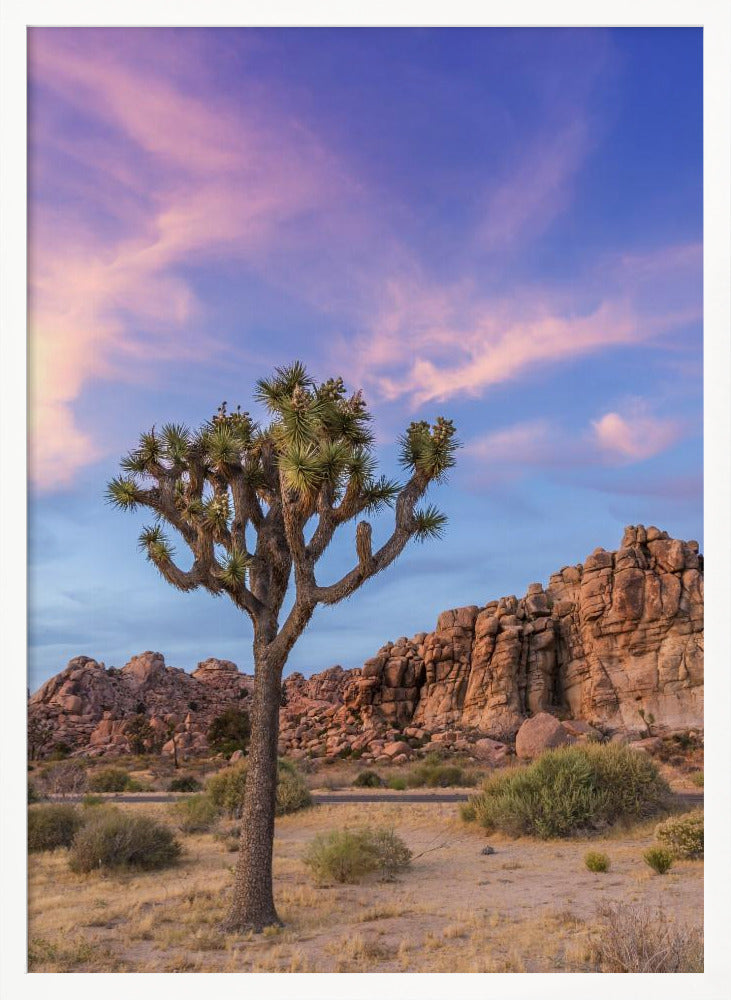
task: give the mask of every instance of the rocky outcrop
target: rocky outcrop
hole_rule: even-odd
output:
[[[448,746],[476,754],[478,740],[511,741],[525,720],[542,713],[576,721],[571,738],[584,738],[590,724],[605,733],[620,732],[646,736],[648,718],[657,730],[703,727],[703,561],[696,542],[673,539],[655,527],[628,526],[616,552],[597,549],[580,565],[563,567],[546,585],[531,584],[523,598],[510,597],[441,613],[434,631],[386,643],[363,667],[348,671],[336,666],[308,678],[296,673],[285,680],[280,726],[280,750],[295,757],[363,755],[365,760],[398,760],[430,746]],[[192,749],[204,749],[206,724],[215,713],[247,696],[253,681],[228,661],[207,660],[191,675],[165,666],[161,654],[145,653],[114,673],[80,656],[31,698],[31,711],[50,711],[65,742],[75,745],[116,746],[124,743],[124,720],[141,705],[154,718],[179,717]],[[488,743],[482,747],[485,758],[497,759],[505,753]]]
[[[29,719],[36,722],[49,720],[53,725],[53,738],[46,749],[62,744],[73,750],[82,750],[92,755],[129,752],[129,725],[137,715],[145,715],[154,735],[153,742],[162,743],[169,734],[175,733],[178,749],[201,752],[207,749],[205,735],[214,717],[231,705],[245,706],[253,688],[253,678],[243,674],[229,661],[210,659],[200,664],[192,675],[179,668],[167,667],[161,653],[148,651],[134,657],[122,669],[110,668],[86,656],[73,658],[63,671],[46,682],[31,698],[29,704]]]

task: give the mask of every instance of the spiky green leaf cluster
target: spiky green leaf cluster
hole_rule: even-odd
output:
[[[427,421],[412,422],[399,440],[400,460],[403,467],[423,473],[431,480],[441,481],[447,470],[455,465],[455,453],[459,443],[455,438],[455,429],[452,421],[440,416],[431,428]]]
[[[432,539],[437,539],[442,537],[448,520],[445,514],[441,513],[434,505],[430,505],[425,508],[414,511],[414,520],[416,527],[415,536],[416,540],[422,542]]]
[[[139,489],[135,481],[129,476],[120,476],[112,479],[107,486],[106,493],[107,502],[120,509],[127,510],[134,510],[138,506],[139,500]]]
[[[385,506],[392,507],[397,499],[401,486],[397,481],[388,479],[383,475],[377,480],[367,483],[363,489],[363,495],[366,502],[365,510],[369,513],[374,513]]]
[[[159,566],[169,561],[175,552],[159,523],[151,526],[145,526],[140,534],[138,542],[139,548],[145,552],[149,561]]]
[[[218,575],[222,582],[232,589],[236,589],[245,583],[247,570],[251,562],[251,557],[246,553],[234,548],[228,555]]]

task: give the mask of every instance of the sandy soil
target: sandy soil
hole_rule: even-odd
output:
[[[328,972],[391,971],[592,971],[590,943],[595,932],[597,906],[603,902],[633,903],[664,910],[676,923],[700,925],[703,911],[703,862],[677,862],[667,875],[655,876],[641,857],[653,840],[653,824],[601,838],[546,842],[491,836],[461,823],[452,804],[326,805],[278,820],[275,849],[275,897],[285,928],[254,937],[223,935],[217,926],[225,911],[234,855],[210,834],[182,837],[187,853],[177,869],[134,876],[76,876],[68,870],[65,851],[31,856],[29,868],[29,930],[31,971],[293,971]],[[394,883],[370,881],[358,885],[317,887],[301,860],[305,846],[318,832],[366,823],[393,826],[415,854],[411,869]],[[592,875],[583,864],[588,849],[605,851],[612,863],[608,873]],[[126,806],[166,817],[166,806]],[[496,849],[493,855],[480,854],[487,842]]]

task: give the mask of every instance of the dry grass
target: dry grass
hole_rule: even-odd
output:
[[[491,835],[495,855],[480,855],[485,842],[480,832],[463,827],[453,805],[390,803],[362,805],[330,805],[278,819],[275,849],[275,896],[284,927],[271,934],[234,936],[218,930],[226,910],[234,856],[208,832],[183,837],[184,854],[176,870],[124,875],[75,875],[68,870],[66,850],[34,855],[30,859],[29,911],[32,971],[208,972],[451,972],[594,971],[591,946],[597,903],[636,900],[643,905],[672,911],[678,921],[697,923],[702,912],[702,861],[680,861],[662,880],[652,876],[641,855],[653,841],[653,826],[611,839],[612,870],[600,880],[583,867],[585,851],[602,845],[598,838],[549,843]],[[365,821],[394,828],[415,854],[412,868],[393,883],[316,887],[302,860],[306,844],[321,831]],[[156,810],[150,805],[124,808]],[[165,805],[157,813],[164,820]]]
[[[641,906],[606,905],[599,908],[597,929],[591,943],[591,955],[599,971],[627,973],[695,973],[703,971],[703,932],[699,924],[685,924],[669,917],[663,910],[654,910]]]

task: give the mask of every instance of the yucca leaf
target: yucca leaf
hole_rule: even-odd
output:
[[[149,526],[145,526],[140,534],[138,542],[139,548],[146,552],[148,559],[157,565],[170,561],[174,551],[160,524]]]
[[[365,510],[369,512],[375,512],[384,506],[392,507],[397,498],[401,488],[401,484],[392,480],[388,480],[385,476],[381,476],[378,480],[369,482],[363,489],[362,495],[366,505]]]
[[[284,480],[288,487],[303,495],[308,495],[316,491],[322,483],[324,475],[315,450],[311,446],[303,447],[293,444],[279,458],[279,466],[283,474]]]
[[[411,422],[405,433],[399,437],[399,461],[402,466],[409,469],[415,469],[430,440],[430,430],[427,421]]]
[[[206,458],[212,467],[220,471],[224,471],[228,468],[239,464],[241,460],[241,447],[234,432],[225,424],[218,424],[206,435]]]
[[[357,446],[353,449],[347,464],[347,471],[350,479],[358,489],[364,489],[368,484],[372,482],[376,468],[376,464],[375,460],[369,451],[365,448]]]
[[[251,562],[252,557],[247,553],[234,549],[229,554],[224,564],[218,574],[223,583],[234,589],[244,584],[246,580],[247,569]]]
[[[140,434],[138,453],[140,459],[144,462],[146,467],[159,462],[163,454],[163,442],[154,430]]]
[[[108,484],[106,490],[106,501],[120,509],[129,510],[134,510],[139,504],[139,496],[140,492],[139,488],[132,478],[119,476],[112,479]]]
[[[260,403],[264,405],[271,411],[276,411],[283,402],[290,398],[297,388],[308,389],[314,385],[313,381],[307,372],[303,362],[295,361],[291,366],[278,367],[275,371],[275,376],[268,379],[258,379],[254,393],[254,398]]]
[[[121,469],[133,475],[141,474],[145,473],[147,464],[144,458],[139,451],[135,450],[124,456],[120,462]]]
[[[441,512],[432,504],[423,509],[417,510],[414,513],[415,532],[414,537],[419,541],[425,541],[429,539],[437,539],[442,537],[448,520],[446,515]]]
[[[181,463],[186,460],[191,439],[190,431],[184,424],[168,423],[163,426],[161,433],[164,449],[165,457],[176,463]]]
[[[337,483],[345,469],[351,453],[345,442],[328,441],[321,444],[317,456],[317,460],[321,467],[324,479],[333,484]]]

